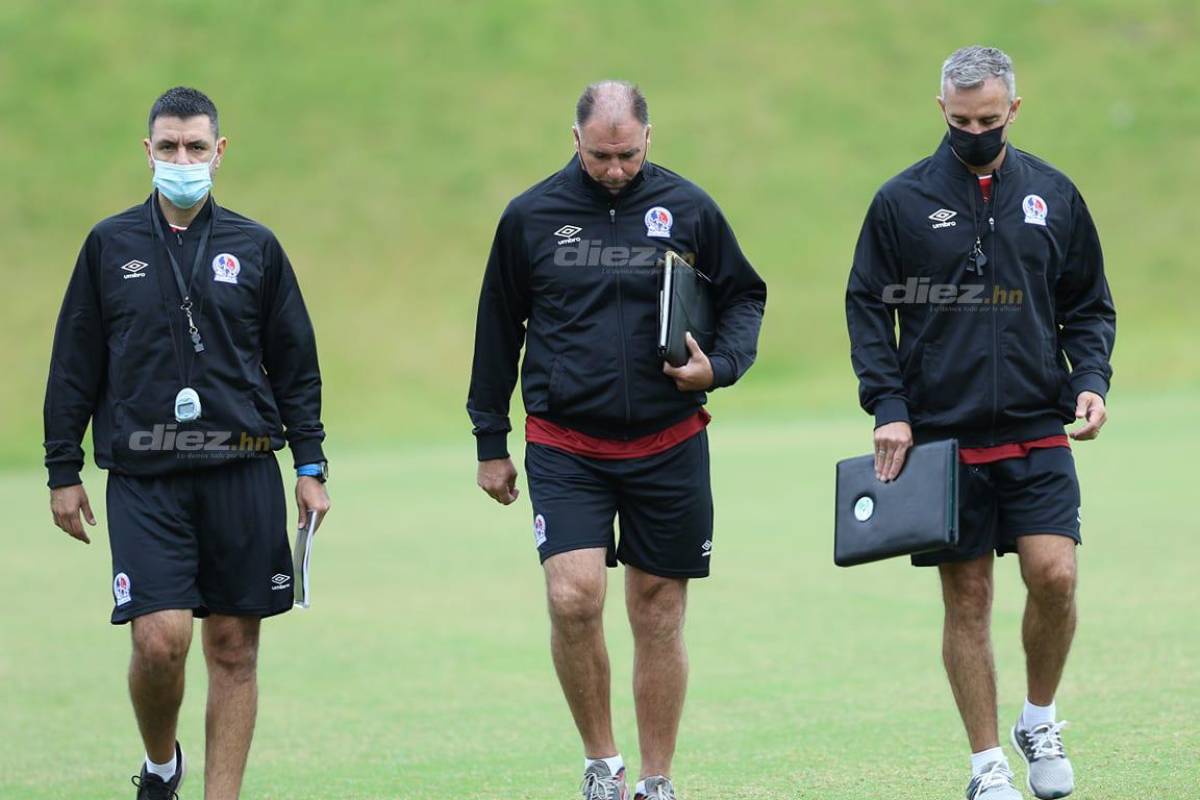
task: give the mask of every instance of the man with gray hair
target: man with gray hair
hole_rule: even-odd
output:
[[[998,738],[995,669],[989,636],[994,557],[1016,552],[1028,592],[1022,631],[1028,684],[1023,711],[1011,731],[1012,745],[1028,766],[1028,788],[1040,799],[1065,797],[1074,790],[1074,774],[1063,745],[1054,701],[1075,629],[1076,547],[1080,542],[1079,488],[1069,442],[1094,440],[1105,422],[1116,319],[1096,230],[1081,195],[1065,174],[1007,143],[1020,106],[1011,60],[998,49],[974,46],[955,51],[943,65],[938,103],[949,130],[937,151],[887,182],[874,197],[857,243],[846,298],[852,362],[860,382],[860,404],[875,417],[874,443],[878,479],[896,479],[913,444],[953,438],[960,443],[958,546],[912,557],[915,566],[938,566],[945,608],[943,660],[972,750],[968,800],[1020,800]],[[1063,425],[1078,420],[1084,423],[1067,436]]]
[[[641,757],[636,799],[674,800],[671,768],[689,668],[682,634],[688,580],[708,576],[713,543],[705,392],[732,385],[753,363],[767,291],[714,201],[694,184],[648,160],[650,125],[645,97],[631,83],[607,81],[587,86],[578,101],[573,131],[575,154],[564,168],[512,200],[500,219],[483,280],[468,405],[477,442],[479,487],[504,506],[517,500],[517,473],[508,454],[509,404],[524,343],[521,372],[526,421],[526,460],[535,542],[546,580],[553,661],[584,746],[584,800],[626,800],[625,765],[613,738],[609,698],[610,676],[602,622],[608,568],[624,563],[626,604],[635,642],[634,689]],[[681,366],[666,365],[658,353],[660,260],[668,250],[677,252],[708,276],[717,328],[703,350],[701,331],[687,337],[690,359]],[[613,518],[620,518],[620,541],[614,539]]]

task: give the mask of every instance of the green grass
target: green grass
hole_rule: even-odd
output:
[[[469,441],[434,446],[339,453],[333,489],[335,508],[315,547],[315,607],[266,622],[261,661],[261,711],[244,794],[249,798],[563,798],[573,796],[582,754],[550,664],[546,618],[526,499],[501,509],[475,489]],[[692,677],[675,770],[684,800],[889,797],[904,800],[959,797],[966,775],[966,745],[939,662],[940,602],[934,573],[894,562],[840,571],[830,563],[833,461],[868,449],[867,418],[800,414],[785,422],[729,422],[718,403],[712,438],[717,517],[713,578],[693,584],[688,627]],[[1200,637],[1196,637],[1195,529],[1190,468],[1200,437],[1179,430],[1178,409],[1197,406],[1200,396],[1179,393],[1113,401],[1113,420],[1099,441],[1075,448],[1084,492],[1079,634],[1059,699],[1080,780],[1079,797],[1094,800],[1194,797],[1200,706]],[[6,595],[0,635],[0,797],[118,797],[141,752],[124,685],[128,629],[108,626],[111,573],[103,529],[86,548],[51,527],[39,472],[15,472],[0,478],[0,501],[11,536],[0,574]],[[995,630],[1003,724],[1015,717],[1024,692],[1019,622],[1023,598],[1014,558],[999,561]],[[617,573],[611,573],[608,620],[618,740],[631,764],[637,763],[630,690],[631,649]],[[193,653],[180,735],[200,775],[204,682],[202,660]],[[102,506],[103,478],[92,471],[86,479],[93,498]],[[201,796],[195,776],[184,798]],[[47,781],[65,758],[70,768]]]

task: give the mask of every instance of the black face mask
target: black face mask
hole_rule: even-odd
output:
[[[1003,137],[1005,128],[1003,124],[995,128],[976,134],[949,125],[950,143],[953,150],[961,160],[970,165],[980,167],[985,166],[997,158],[1005,145]]]

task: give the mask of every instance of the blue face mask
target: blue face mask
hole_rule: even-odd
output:
[[[170,203],[180,209],[189,209],[196,205],[212,188],[211,162],[206,162],[183,165],[154,159],[153,184]]]

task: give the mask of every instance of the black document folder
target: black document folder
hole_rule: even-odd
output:
[[[875,478],[873,454],[840,461],[837,465],[834,562],[839,566],[850,566],[902,555],[910,555],[956,546],[958,539],[958,447],[956,439],[921,444],[910,449],[900,476],[887,484]]]
[[[682,366],[690,359],[685,334],[690,332],[702,350],[707,353],[715,340],[715,316],[710,295],[709,279],[690,265],[675,252],[668,251],[663,260],[660,290],[660,302],[658,355],[673,366]]]

